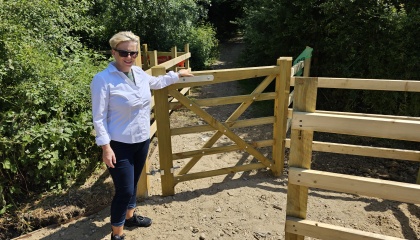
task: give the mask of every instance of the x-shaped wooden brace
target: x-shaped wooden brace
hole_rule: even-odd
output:
[[[247,101],[243,102],[232,114],[226,121],[226,124],[222,124],[201,108],[200,106],[181,94],[175,89],[169,90],[169,93],[178,100],[178,101],[204,119],[207,123],[213,127],[218,131],[204,144],[203,148],[210,148],[221,136],[225,135],[233,141],[244,150],[252,155],[263,164],[267,167],[271,169],[273,168],[273,163],[267,158],[263,155],[251,145],[247,143],[228,128],[233,126],[235,121],[239,118],[242,113],[253,103],[264,90],[273,80],[277,76],[273,75],[268,75],[250,95]],[[201,157],[193,157],[179,173],[179,175],[185,174],[199,161]]]

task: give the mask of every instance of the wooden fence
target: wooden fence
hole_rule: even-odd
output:
[[[397,116],[321,111],[316,111],[317,88],[334,88],[372,90],[420,92],[420,81],[365,79],[321,78],[297,77],[292,79],[291,85],[295,88],[293,111],[288,111],[292,118],[290,139],[286,139],[286,145],[290,148],[289,171],[285,233],[287,239],[302,239],[306,236],[322,239],[400,239],[393,237],[327,224],[306,219],[308,195],[308,188],[315,188],[328,190],[416,204],[420,204],[420,185],[327,172],[311,170],[311,163],[312,151],[316,151],[395,159],[420,162],[420,151],[400,149],[378,148],[374,147],[313,141],[313,135],[315,131],[342,134],[420,142],[420,118]]]
[[[399,239],[388,236],[327,224],[306,219],[308,192],[309,187],[417,204],[420,203],[420,185],[319,171],[311,170],[312,151],[348,154],[420,162],[420,151],[397,149],[313,141],[314,131],[420,142],[420,118],[358,113],[319,111],[315,106],[318,88],[335,88],[392,91],[420,92],[420,81],[389,80],[371,79],[309,78],[310,58],[292,66],[292,59],[288,57],[278,58],[277,66],[269,66],[192,72],[197,76],[210,74],[215,76],[213,82],[178,83],[163,89],[154,91],[154,98],[156,121],[152,127],[153,132],[157,129],[162,191],[163,195],[175,195],[175,186],[180,182],[243,171],[265,168],[270,169],[276,177],[283,172],[284,149],[290,147],[289,174],[285,231],[286,239],[302,239],[306,236],[323,239]],[[178,90],[210,84],[249,79],[257,77],[265,78],[257,88],[249,95],[234,96],[208,99],[190,99]],[[241,150],[253,156],[260,162],[251,164],[201,172],[189,173],[190,169],[205,155]],[[192,133],[211,131],[217,131],[201,148],[193,151],[172,153],[171,136]],[[208,125],[201,125],[171,129],[169,122],[170,109],[180,104],[189,109],[206,121]],[[261,124],[273,124],[273,138],[247,143],[233,132],[233,128],[253,126]],[[254,101],[274,100],[274,116],[252,119],[238,120],[239,117]],[[170,60],[152,67],[147,71],[154,76],[163,74],[169,69],[180,67],[181,61],[186,68],[191,55],[187,48],[181,56],[172,49]],[[205,106],[214,106],[235,103],[241,104],[225,122],[218,121],[201,108]],[[212,146],[223,134],[228,137],[236,144],[220,147]],[[153,65],[158,63],[158,54],[154,51],[148,51],[149,57],[144,58],[143,66],[148,66],[145,61]],[[180,171],[174,171],[173,160],[192,158]],[[258,147],[272,146],[272,159],[268,159],[259,152]],[[275,92],[262,92],[273,81],[275,81]],[[305,77],[291,77],[303,68]],[[168,102],[168,95],[172,95],[177,102]],[[286,138],[286,132],[291,128],[290,139]],[[148,185],[143,188],[147,196]],[[293,101],[293,109],[287,108]],[[294,86],[294,91],[290,92],[290,86]],[[148,179],[147,174],[141,174]]]

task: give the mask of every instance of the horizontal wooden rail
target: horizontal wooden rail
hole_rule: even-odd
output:
[[[167,61],[158,65],[158,66],[162,66],[166,68],[164,69],[168,69],[185,60],[189,59],[191,57],[191,53],[189,52],[182,55]],[[144,71],[150,75],[152,75],[152,68],[151,68]]]
[[[293,76],[297,73],[304,68],[304,61],[299,61],[299,62],[292,66],[291,71],[291,76]]]
[[[175,182],[176,184],[180,182],[194,180],[199,179],[216,176],[229,174],[239,172],[255,170],[266,168],[267,168],[264,164],[260,163],[251,163],[253,164],[249,164],[231,167],[218,169],[217,170],[205,171],[194,173],[187,174],[183,175],[176,175],[175,178]]]
[[[163,63],[159,64],[159,66],[164,66],[166,70],[185,60],[189,59],[191,57],[191,53],[189,52],[187,53],[182,55],[167,61]]]
[[[172,52],[164,52],[158,51],[157,54],[157,56],[172,56]],[[178,50],[177,55],[179,56],[185,54],[185,52],[179,52]],[[155,52],[153,51],[148,51],[147,53],[149,54],[147,55],[151,55]]]
[[[375,79],[370,79],[348,78],[336,78],[318,77],[318,88],[330,88],[349,89],[370,90],[393,91],[416,92],[420,92],[420,80],[397,80]],[[291,77],[291,86],[294,86],[295,79],[303,77]]]
[[[326,142],[312,141],[312,149],[313,151],[333,153],[354,155],[381,158],[385,158],[399,160],[406,160],[411,161],[420,162],[420,151],[413,150],[399,149],[376,147],[357,145],[345,144]],[[290,139],[286,139],[286,147],[290,149]]]
[[[201,106],[216,106],[241,103],[246,101],[250,99],[248,98],[254,98],[250,95],[237,95],[239,96],[218,97],[218,98],[196,99],[195,98],[194,102]],[[274,92],[270,92],[268,93],[263,93],[253,99],[253,101],[261,101],[272,100],[276,97],[276,93]],[[174,108],[178,106],[179,104],[177,101],[175,102],[170,104],[170,108]]]
[[[419,121],[420,123],[420,118],[418,117],[405,116],[391,115],[371,114],[362,113],[348,112],[327,111],[325,111],[321,110],[317,110],[314,112],[319,113],[337,115],[344,115],[360,117],[369,117],[380,118],[400,120],[406,120]],[[293,114],[293,110],[294,109],[290,108],[288,110],[288,118],[292,118]]]
[[[232,69],[209,70],[203,71],[195,71],[191,72],[196,76],[207,75],[214,75],[214,80],[210,82],[201,82],[179,83],[174,84],[167,87],[170,89],[175,89],[182,88],[187,86],[191,87],[194,86],[199,86],[227,82],[241,80],[249,79],[267,76],[273,75],[273,79],[277,73],[279,75],[279,66],[265,66],[261,67],[240,68]]]
[[[326,240],[357,240],[361,239],[366,240],[401,240],[401,238],[392,237],[388,236],[359,230],[337,226],[314,221],[301,219],[292,217],[287,217],[286,219],[285,230],[286,232],[303,236]]]
[[[420,204],[420,185],[414,184],[397,182],[393,181],[377,179],[341,174],[314,170],[302,169],[303,168],[289,167],[289,183],[297,185],[340,192],[373,197],[384,199],[416,204]]]
[[[241,146],[235,145],[231,145],[227,146],[206,148],[191,151],[174,153],[172,156],[172,160],[176,160],[188,158],[199,156],[203,156],[208,155],[222,153],[232,151],[242,150]],[[272,140],[265,140],[261,141],[257,141],[250,143],[253,146],[257,148],[272,146],[274,141]]]
[[[275,120],[273,116],[269,116],[271,117],[264,117],[251,119],[239,120],[232,123],[233,122],[228,122],[222,123],[226,126],[229,126],[229,128],[238,128],[254,126],[261,125],[269,124],[273,124]],[[213,131],[217,131],[213,127],[207,124],[203,125],[195,126],[188,127],[176,128],[171,129],[171,135],[178,135],[195,133],[200,132]]]
[[[306,130],[354,135],[402,140],[415,141],[420,142],[420,121],[416,120],[390,119],[388,118],[370,117],[354,116],[339,114],[317,113],[297,112],[293,112],[292,129]]]

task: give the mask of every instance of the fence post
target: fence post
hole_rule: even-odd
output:
[[[305,77],[309,77],[310,75],[311,59],[312,58],[305,58],[304,63],[303,76]],[[308,45],[306,48],[310,48]]]
[[[155,119],[157,126],[157,136],[158,142],[159,158],[161,173],[161,178],[162,192],[163,196],[174,195],[174,188],[175,184],[173,171],[173,166],[172,151],[170,129],[169,113],[168,90],[167,88],[162,88],[164,89],[154,90],[155,108]],[[166,72],[165,67],[161,66],[152,67],[152,75],[155,76],[164,75]]]
[[[291,141],[290,152],[289,167],[297,167],[306,169],[310,169],[312,152],[313,131],[307,130],[304,131],[291,128]],[[317,93],[317,78],[296,78],[295,83],[294,105],[293,110],[295,112],[315,112],[316,99]],[[308,194],[308,187],[288,183],[286,216],[288,216],[306,219]],[[286,230],[285,235],[285,240],[304,240],[304,236],[288,233]]]
[[[154,50],[152,53],[151,57],[150,55],[150,65],[151,67],[156,66],[158,65],[157,50]]]
[[[274,112],[275,122],[273,128],[273,139],[274,137],[273,153],[274,169],[273,173],[276,177],[282,175],[284,166],[285,152],[285,142],[287,130],[287,123],[289,99],[290,87],[291,70],[292,62],[292,57],[280,57],[277,61],[277,65],[280,66],[280,71],[276,78],[275,88],[276,96],[274,103]]]
[[[147,44],[143,44],[143,50],[144,52],[142,56],[141,54],[143,63],[143,69],[149,69],[150,67],[149,61],[148,50],[148,46]]]
[[[417,179],[416,184],[420,184],[420,167],[419,169]]]
[[[171,48],[171,55],[172,59],[176,58],[177,56],[177,47],[175,46]],[[176,65],[172,67],[171,66],[170,70],[176,71]]]
[[[137,45],[138,56],[139,57],[135,58],[135,65],[140,67],[141,69],[142,67],[142,62],[141,53],[141,49],[140,38],[139,41]]]
[[[184,64],[185,69],[188,69],[186,70],[190,69],[190,58],[189,58],[185,60],[185,66]],[[185,53],[189,53],[190,52],[189,45],[188,43],[184,45],[184,51]]]

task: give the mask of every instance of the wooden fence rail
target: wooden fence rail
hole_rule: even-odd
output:
[[[420,81],[364,79],[309,78],[293,77],[291,83],[295,88],[293,112],[289,112],[289,116],[292,115],[291,126],[291,138],[286,140],[286,146],[290,147],[289,174],[287,201],[285,233],[286,239],[302,239],[306,236],[325,239],[400,239],[392,237],[313,221],[306,220],[308,189],[313,188],[329,190],[415,204],[420,204],[420,185],[393,181],[311,170],[312,150],[366,156],[392,158],[398,160],[420,161],[420,152],[411,150],[380,148],[375,147],[333,143],[313,142],[313,135],[314,131],[411,141],[420,142],[420,118],[401,116],[387,116],[375,114],[344,113],[340,112],[317,111],[315,106],[318,87],[373,90],[420,92]]]

